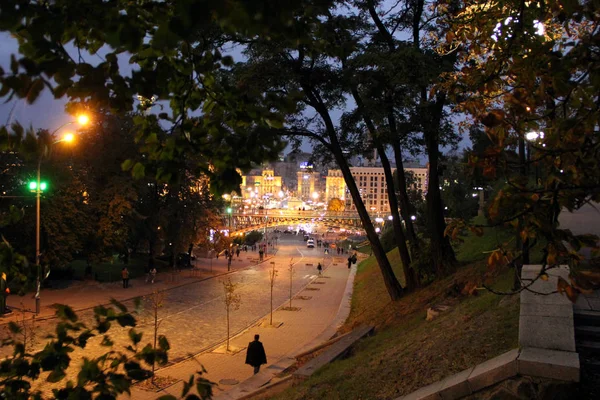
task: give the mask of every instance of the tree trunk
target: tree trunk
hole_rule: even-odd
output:
[[[403,272],[405,279],[405,285],[408,290],[414,289],[415,285],[415,279],[414,272],[411,267],[411,259],[406,242],[406,237],[402,226],[398,209],[398,204],[395,192],[395,187],[392,169],[386,153],[386,149],[384,145],[381,141],[374,123],[367,115],[366,109],[355,84],[352,88],[352,94],[362,115],[364,121],[371,135],[372,140],[379,154],[382,164],[387,185],[388,202],[393,219],[393,225],[394,235],[402,263]]]
[[[403,289],[401,285],[394,274],[393,270],[373,225],[369,215],[365,207],[353,177],[349,166],[342,152],[335,129],[327,111],[325,120],[334,156],[341,171],[362,223],[365,230],[373,252],[380,268],[384,282],[391,299],[394,301],[399,299],[402,295]]]
[[[392,146],[395,158],[397,179],[396,185],[400,208],[400,212],[405,223],[407,235],[407,238],[410,244],[413,258],[417,254],[419,247],[418,239],[414,228],[414,224],[410,216],[414,215],[412,206],[409,200],[405,173],[403,165],[402,151],[399,143],[395,142]]]
[[[425,130],[424,134],[427,146],[429,165],[429,178],[426,199],[427,204],[428,222],[430,237],[432,259],[438,276],[443,276],[453,271],[456,261],[455,255],[448,238],[445,234],[445,230],[446,226],[443,213],[443,206],[441,197],[439,173],[439,152],[436,127],[435,122],[439,120],[435,114],[433,117],[434,122]],[[438,112],[441,113],[441,107],[440,105]]]
[[[382,145],[378,145],[378,150],[384,171],[387,184],[388,199],[391,213],[393,218],[392,221],[394,232],[394,234],[400,255],[405,279],[405,287],[409,290],[413,290],[415,287],[415,276],[414,271],[411,267],[411,260],[407,245],[406,244],[406,239],[402,225],[398,208],[398,204],[395,192],[395,188],[392,170],[388,158]]]
[[[518,218],[518,227],[515,239],[516,250],[521,252],[521,258],[515,263],[515,267],[513,285],[513,290],[519,290],[521,286],[520,276],[521,274],[522,266],[530,263],[529,256],[529,245],[528,240],[522,240],[521,236],[521,232],[524,228],[523,216]],[[526,147],[525,139],[520,136],[518,143],[519,171],[523,183],[526,184],[529,178],[527,162]]]

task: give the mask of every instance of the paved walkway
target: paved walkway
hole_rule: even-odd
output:
[[[230,347],[242,350],[235,354],[225,354],[222,347],[205,352],[187,360],[160,370],[157,375],[186,380],[202,366],[208,371],[204,377],[218,384],[214,389],[214,394],[217,399],[229,400],[238,398],[260,387],[268,382],[277,374],[294,363],[294,355],[307,350],[331,338],[346,318],[350,309],[349,301],[352,291],[352,281],[347,278],[354,275],[356,267],[350,270],[340,261],[337,265],[329,264],[321,277],[315,276],[311,282],[299,291],[292,303],[292,307],[299,307],[300,311],[288,311],[279,309],[273,313],[274,326],[281,323],[280,327],[276,328],[269,326],[269,315],[250,328],[245,330],[230,340]],[[248,342],[252,341],[255,334],[259,334],[266,350],[268,363],[257,376],[253,376],[252,367],[245,365],[246,349]],[[182,381],[158,393],[153,393],[135,388],[132,392],[132,399],[154,399],[166,394],[180,395],[183,385]],[[281,306],[288,306],[287,302]]]
[[[195,271],[183,271],[177,274],[159,273],[154,284],[146,283],[144,278],[132,280],[129,289],[123,289],[121,282],[110,283],[80,282],[63,289],[44,289],[42,293],[42,313],[36,320],[36,341],[33,345],[34,350],[43,345],[45,335],[53,331],[54,323],[52,303],[70,304],[78,313],[82,322],[92,326],[94,320],[92,307],[98,304],[107,304],[111,298],[117,299],[133,310],[133,298],[150,294],[153,289],[165,290],[166,298],[161,318],[160,333],[168,336],[171,346],[170,359],[175,365],[165,368],[160,374],[186,379],[197,368],[196,361],[182,362],[191,356],[201,354],[199,360],[209,371],[208,378],[215,382],[225,379],[244,380],[252,374],[251,367],[244,365],[244,351],[235,356],[207,352],[226,339],[222,279],[218,277],[228,274],[226,259],[198,260]],[[339,308],[349,271],[346,267],[345,257],[334,254],[324,255],[322,249],[307,249],[301,239],[294,237],[281,242],[277,256],[258,263],[258,255],[252,252],[242,253],[232,261],[230,278],[240,284],[239,292],[243,300],[240,310],[232,312],[232,346],[245,347],[255,333],[245,331],[270,312],[268,270],[272,265],[279,271],[273,294],[275,307],[283,304],[289,297],[289,266],[291,259],[295,263],[292,293],[304,297],[293,300],[293,306],[301,307],[301,311],[276,311],[274,321],[284,322],[280,328],[260,328],[271,366],[281,355],[292,354],[300,347],[311,348],[311,341],[323,342],[334,334],[336,326],[331,325]],[[17,318],[33,316],[34,298],[30,295],[25,297],[9,296],[9,306],[22,309],[0,318],[0,326]],[[138,312],[137,330],[144,333],[143,342],[149,341],[151,328],[149,313],[144,302]],[[76,350],[71,357],[78,359],[84,355],[90,357],[100,356],[106,349],[101,346],[99,338],[92,338],[85,350]],[[128,343],[128,328],[114,327],[109,334],[117,347]],[[153,393],[135,389],[134,398],[144,399],[158,397]],[[327,267],[326,277],[318,278],[316,268],[318,261]],[[39,380],[35,386],[50,396],[51,386]],[[273,374],[261,374],[262,384],[270,380]],[[233,386],[222,384],[216,390],[218,394]],[[74,380],[76,370],[68,370],[67,377]],[[4,338],[8,329],[0,327],[0,333]],[[320,290],[306,290],[307,286]],[[245,385],[235,385],[238,390]],[[316,279],[321,283],[311,283]]]
[[[99,304],[108,304],[111,298],[121,301],[125,301],[150,294],[155,290],[168,290],[183,286],[228,273],[227,262],[223,256],[218,259],[211,259],[199,258],[193,262],[194,270],[183,270],[177,273],[167,272],[158,272],[154,285],[146,282],[144,278],[130,279],[128,290],[122,287],[122,281],[104,283],[91,280],[70,282],[69,286],[61,289],[43,288],[41,292],[41,312],[35,319],[54,318],[55,311],[52,304],[68,304],[76,310],[84,310],[89,309]],[[7,304],[14,312],[0,316],[0,325],[22,318],[23,312],[27,318],[31,318],[35,313],[35,302],[34,293],[29,293],[23,296],[12,295],[7,298]],[[256,265],[259,257],[257,252],[241,252],[239,257],[234,257],[230,270],[234,271]],[[269,259],[273,256],[268,256],[265,260]]]

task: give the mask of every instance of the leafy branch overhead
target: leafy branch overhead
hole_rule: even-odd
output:
[[[97,398],[116,399],[120,394],[130,394],[133,382],[149,378],[153,370],[147,368],[155,362],[163,366],[168,360],[169,344],[165,337],[161,337],[156,348],[149,344],[140,349],[143,335],[135,330],[136,319],[121,302],[113,300],[111,307],[97,306],[94,310],[95,321],[93,326],[86,325],[69,306],[59,305],[55,307],[58,320],[54,334],[49,337],[43,349],[39,351],[25,351],[26,343],[20,341],[23,326],[13,323],[8,324],[13,338],[3,340],[2,346],[13,346],[13,354],[0,362],[3,394],[12,399],[42,399],[42,392],[32,390],[32,382],[41,379],[54,384],[53,395],[55,399],[82,398]],[[102,343],[107,349],[106,353],[94,358],[84,357],[78,368],[77,379],[73,381],[67,378],[67,371],[74,367],[70,354],[77,348],[84,349],[90,339],[97,336],[103,338]],[[199,395],[204,399],[212,398],[212,383],[201,377],[203,371],[199,371],[197,376],[191,376],[180,398],[193,399],[198,397],[189,392],[194,382]],[[114,349],[110,335],[110,329],[115,323],[122,327],[130,327],[129,336],[130,344],[123,349]]]

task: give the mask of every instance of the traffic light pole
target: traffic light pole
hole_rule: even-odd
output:
[[[40,251],[40,208],[41,186],[41,158],[38,162],[37,174],[36,197],[36,252],[35,257],[37,270],[36,291],[35,298],[36,314],[40,314],[40,307],[41,299],[40,301],[41,278]]]

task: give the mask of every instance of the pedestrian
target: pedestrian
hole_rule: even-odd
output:
[[[157,272],[156,267],[152,267],[151,271],[150,269],[150,274],[149,279],[150,277],[150,282],[153,284],[155,280]]]
[[[233,252],[228,258],[228,271],[230,271],[233,255]]]
[[[128,288],[129,278],[129,272],[127,268],[128,267],[123,267],[122,270],[122,276],[123,284],[123,288]]]
[[[239,246],[236,250],[236,255],[239,259],[240,251]]]
[[[352,264],[352,257],[348,257],[348,261],[347,266],[348,264],[348,269],[350,269]]]
[[[227,248],[225,251],[225,257],[228,258],[229,258],[229,251]]]
[[[319,276],[322,275],[322,271],[323,267],[322,267],[321,263],[318,263],[317,270],[318,270],[318,274]]]
[[[251,365],[254,369],[254,374],[258,373],[261,365],[267,363],[266,354],[263,345],[259,340],[259,336],[257,333],[254,337],[254,341],[250,342],[247,349],[246,359],[245,363]]]
[[[264,253],[262,249],[260,249],[259,252],[259,257],[260,261],[263,261],[263,255]]]

